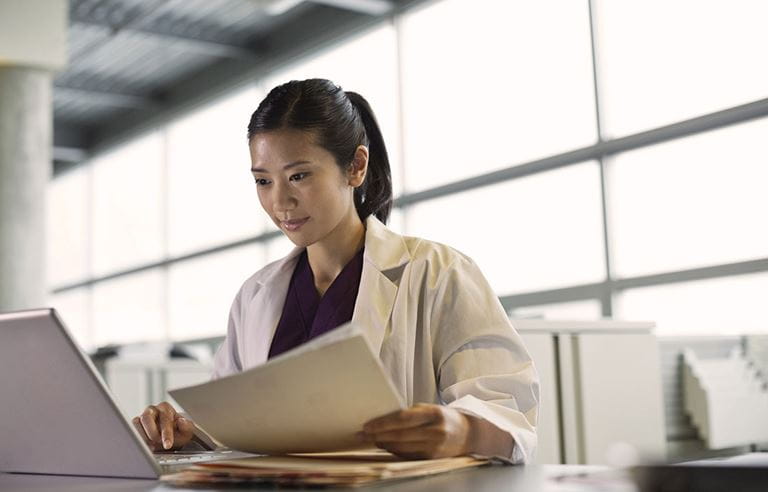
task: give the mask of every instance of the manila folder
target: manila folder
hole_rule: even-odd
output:
[[[261,365],[237,374],[202,384],[174,390],[169,392],[199,426],[219,441],[230,448],[253,453],[275,454],[330,451],[359,448],[361,444],[355,435],[367,420],[404,408],[401,399],[377,357],[372,351],[362,330],[349,323]]]

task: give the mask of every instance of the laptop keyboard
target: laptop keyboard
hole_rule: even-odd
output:
[[[191,453],[180,452],[158,453],[154,454],[155,459],[159,465],[189,464],[224,459],[232,459],[240,457],[241,453],[236,453],[230,450],[224,450],[222,451],[203,451]]]

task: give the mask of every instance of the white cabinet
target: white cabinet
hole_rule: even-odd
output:
[[[559,400],[557,387],[555,343],[555,339],[550,333],[520,332],[521,336],[534,362],[540,378],[540,405],[537,429],[538,443],[535,461],[544,464],[561,463],[561,434],[558,405]]]
[[[665,458],[666,444],[658,343],[652,332],[653,323],[625,322],[606,320],[587,322],[581,321],[511,320],[527,345],[539,372],[542,392],[541,411],[538,429],[539,445],[536,463],[594,464],[618,464],[632,453],[639,459],[660,460]]]

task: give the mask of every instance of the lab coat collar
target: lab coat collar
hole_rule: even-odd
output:
[[[400,283],[400,278],[411,257],[410,252],[403,237],[389,229],[372,215],[365,220],[366,230],[364,261],[358,293],[353,314],[352,321],[360,325],[366,334],[374,352],[379,353],[384,339],[391,326],[391,315]],[[266,361],[267,355],[276,327],[281,315],[290,280],[300,255],[306,248],[296,246],[287,256],[266,266],[253,277],[254,282],[269,288],[262,289],[258,299],[253,300],[253,311],[260,313],[261,322],[266,329],[266,333],[262,332],[257,342],[258,350],[256,361],[260,363]]]
[[[353,314],[352,321],[360,326],[366,334],[371,346],[375,353],[379,354],[384,340],[391,329],[391,317],[400,284],[400,278],[411,257],[404,238],[388,229],[372,215],[366,219],[365,259],[357,298]]]
[[[403,237],[395,233],[389,229],[372,214],[366,220],[365,259],[369,262],[381,273],[389,276],[392,270],[400,270],[410,259],[410,253],[405,242]]]
[[[364,256],[366,263],[370,263],[376,270],[396,284],[403,266],[407,264],[411,257],[403,237],[389,229],[372,214],[365,221],[366,231]],[[268,284],[278,276],[294,270],[299,256],[306,248],[297,246],[287,256],[268,265],[258,273],[254,280],[261,285]]]

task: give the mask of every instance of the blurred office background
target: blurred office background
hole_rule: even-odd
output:
[[[215,339],[224,335],[230,303],[241,283],[254,271],[289,252],[291,246],[261,212],[250,173],[245,131],[251,113],[271,87],[291,79],[323,77],[367,97],[379,117],[392,161],[396,205],[390,224],[396,231],[448,243],[476,260],[513,318],[653,321],[662,347],[661,360],[675,379],[678,361],[680,337],[700,337],[713,353],[744,345],[744,336],[768,334],[768,98],[768,66],[762,61],[768,41],[768,4],[760,0],[619,2],[607,0],[258,1],[70,0],[67,65],[53,77],[54,165],[47,196],[47,292],[79,343],[89,352],[106,345]],[[695,441],[690,425],[683,422],[666,434]],[[682,413],[667,397],[667,425]]]

